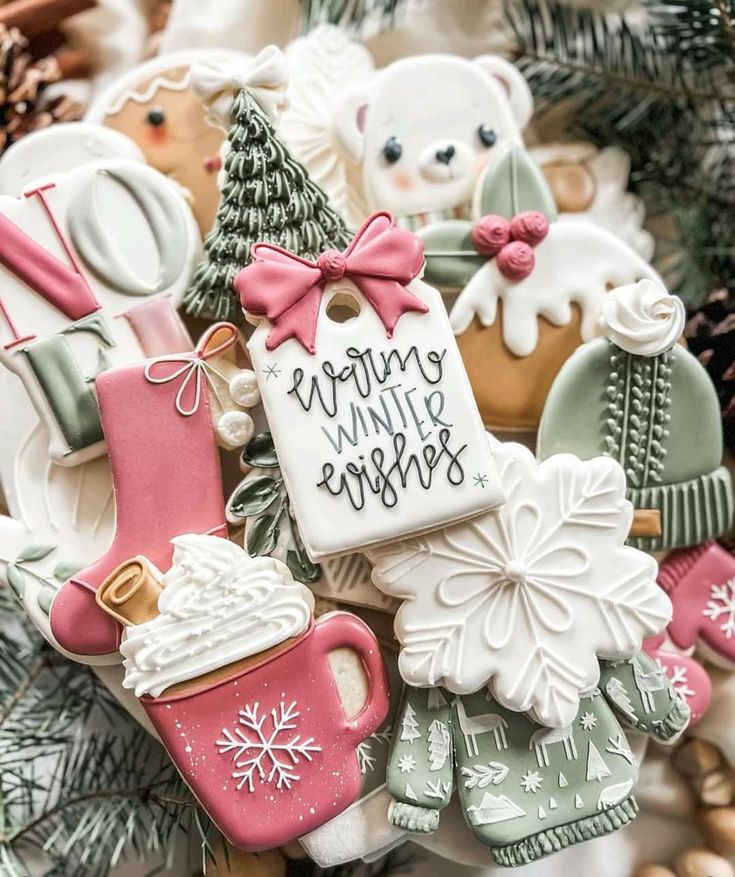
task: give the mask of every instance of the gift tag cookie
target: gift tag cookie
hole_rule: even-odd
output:
[[[106,159],[122,159],[144,162],[145,158],[141,150],[135,142],[119,132],[91,124],[77,122],[56,124],[29,134],[12,146],[0,159],[0,194],[19,197],[28,185],[53,174],[69,172],[85,164]]]
[[[400,669],[408,685],[420,686],[443,685],[455,693],[470,693],[489,685],[498,701],[511,710],[530,711],[543,724],[560,727],[570,722],[578,710],[580,694],[598,683],[600,658],[627,658],[639,649],[643,639],[663,629],[670,618],[671,603],[655,582],[656,562],[648,555],[624,545],[633,512],[625,497],[625,477],[620,465],[602,456],[585,463],[570,455],[558,455],[538,465],[530,452],[519,444],[495,444],[494,450],[506,503],[498,510],[439,531],[369,551],[375,583],[385,592],[405,601],[396,616],[396,633],[401,644]]]
[[[454,56],[435,54],[401,59],[384,68],[368,81],[359,81],[342,90],[333,117],[339,145],[353,161],[361,165],[366,199],[371,210],[389,210],[404,224],[416,229],[433,218],[457,216],[467,212],[480,170],[494,161],[507,143],[522,144],[521,132],[533,112],[532,94],[522,74],[512,64],[496,56],[484,55],[471,61]],[[432,95],[428,110],[426,95]]]
[[[429,224],[419,232],[426,245],[426,279],[446,292],[460,292],[451,309],[451,322],[485,424],[491,429],[535,431],[550,385],[564,362],[581,343],[596,337],[598,315],[609,287],[658,275],[641,257],[610,232],[583,221],[558,222],[552,195],[540,172],[523,149],[511,146],[488,168],[477,187],[473,208],[474,220],[451,220]]]
[[[656,551],[696,545],[725,533],[731,525],[735,506],[731,476],[722,463],[723,448],[721,418],[717,395],[704,366],[678,343],[686,318],[683,303],[657,283],[647,280],[613,290],[605,297],[600,324],[605,337],[584,345],[563,365],[549,393],[538,433],[538,454],[541,459],[560,452],[571,452],[585,459],[604,453],[619,462],[625,470],[628,498],[637,509],[630,543],[646,551]]]
[[[85,117],[86,122],[103,126],[126,135],[138,145],[150,165],[179,183],[186,191],[201,233],[206,234],[211,228],[219,201],[217,178],[221,165],[219,151],[225,136],[220,129],[208,123],[204,104],[190,86],[189,69],[195,62],[219,59],[244,65],[249,57],[231,50],[211,48],[166,54],[139,65],[114,81],[91,105]]]
[[[127,562],[111,574],[98,591],[99,605],[127,627],[121,650],[125,659],[125,686],[134,689],[180,773],[229,842],[243,850],[263,850],[283,845],[333,819],[356,799],[361,789],[360,746],[380,727],[388,712],[388,686],[378,642],[365,624],[347,613],[331,613],[312,623],[313,598],[307,588],[294,582],[285,566],[272,558],[253,558],[231,542],[211,536],[186,535],[175,539],[172,567],[163,576],[142,557]],[[352,677],[353,686],[365,685],[365,696],[356,716],[346,716],[335,676],[347,673],[342,666],[335,671],[330,655],[341,648],[356,652],[361,665],[360,678]]]
[[[311,262],[275,246],[259,244],[254,247],[254,261],[237,276],[236,283],[245,311],[261,321],[248,343],[282,472],[307,551],[313,560],[325,559],[465,518],[496,506],[502,499],[490,451],[438,293],[419,279],[423,262],[422,244],[409,232],[395,228],[391,216],[382,212],[368,219],[344,253],[332,249]]]

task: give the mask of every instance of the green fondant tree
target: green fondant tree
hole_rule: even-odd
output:
[[[278,138],[272,124],[246,89],[242,89],[235,98],[232,113],[233,122],[227,137],[228,149],[224,163],[226,178],[214,227],[206,239],[204,259],[197,270],[185,298],[186,311],[195,316],[219,320],[236,319],[239,312],[233,282],[237,272],[249,263],[252,244],[263,241],[276,244],[307,258],[315,258],[327,248],[343,249],[352,237],[340,215],[329,206],[326,194],[310,178],[306,169],[292,157]]]

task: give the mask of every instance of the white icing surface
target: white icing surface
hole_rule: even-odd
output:
[[[146,623],[128,627],[120,649],[126,670],[124,687],[134,689],[137,696],[145,694],[156,696],[170,686],[199,676],[272,647],[304,631],[310,623],[314,602],[311,591],[293,580],[285,564],[268,557],[250,557],[242,548],[222,538],[203,535],[187,535],[173,539],[174,549],[172,568],[164,575],[164,589],[158,601],[160,615]]]
[[[600,321],[603,333],[609,340],[629,353],[644,356],[655,356],[673,347],[682,335],[686,317],[684,305],[678,297],[671,295],[658,283],[648,280],[643,280],[638,283],[620,287],[612,291],[603,303]]]
[[[588,223],[571,221],[551,224],[547,238],[534,248],[536,264],[531,274],[521,281],[511,281],[501,274],[494,259],[487,261],[471,279],[458,298],[451,312],[451,324],[456,335],[463,334],[476,316],[485,327],[495,323],[499,300],[503,303],[503,340],[510,351],[517,356],[528,356],[535,350],[538,340],[538,317],[544,317],[555,326],[567,325],[572,317],[571,303],[576,302],[582,309],[581,335],[583,341],[592,340],[598,333],[598,319],[608,289],[645,278],[661,281],[656,272],[636,253],[612,234]]]

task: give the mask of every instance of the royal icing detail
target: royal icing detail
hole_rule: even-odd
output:
[[[408,216],[412,225],[422,225],[433,213],[455,215],[468,207],[479,171],[493,162],[508,143],[521,144],[521,131],[532,114],[532,96],[523,75],[512,64],[497,57],[485,55],[471,61],[448,55],[434,54],[402,59],[377,72],[371,79],[336,86],[341,89],[332,118],[338,144],[361,167],[364,189],[370,208],[389,210],[398,216]],[[431,113],[423,109],[427,93],[431,95]]]
[[[171,685],[188,680],[269,648],[303,632],[309,625],[313,608],[313,597],[307,588],[294,582],[285,565],[271,558],[252,558],[236,544],[214,536],[189,535],[175,538],[172,566],[163,578],[163,590],[158,600],[159,616],[148,622],[128,627],[120,648],[126,670],[123,686],[134,690],[137,697],[147,693],[157,697]]]
[[[184,349],[190,341],[174,310],[190,276],[198,245],[198,235],[180,191],[153,170],[137,162],[112,160],[87,165],[49,178],[43,185],[29,188],[22,199],[0,198],[0,217],[5,245],[0,247],[2,282],[0,326],[0,361],[20,377],[37,412],[49,432],[51,458],[60,465],[76,465],[105,452],[99,429],[99,418],[89,384],[100,370],[156,352],[146,348],[159,347],[155,324],[163,324],[164,337],[159,344],[174,351]],[[135,333],[136,321],[118,319],[141,303],[141,297],[151,302],[165,295],[169,309],[163,320],[150,313],[146,331],[140,338]]]
[[[495,506],[500,498],[490,453],[438,292],[417,279],[403,286],[418,269],[421,248],[408,233],[393,228],[388,215],[379,213],[366,224],[346,257],[327,254],[327,277],[342,277],[326,283],[320,269],[276,248],[258,245],[258,260],[239,274],[237,282],[246,310],[268,313],[251,337],[249,347],[280,464],[303,539],[312,560],[332,556],[462,518]],[[336,323],[331,310],[345,300],[357,317]],[[271,280],[281,278],[288,272],[287,296],[279,296]],[[395,264],[407,247],[412,261]],[[290,308],[305,314],[297,323]],[[259,260],[264,249],[273,261]],[[339,528],[332,526],[335,514],[341,519]],[[380,272],[378,279],[359,271]]]
[[[181,774],[216,825],[233,846],[246,850],[272,849],[324,825],[352,804],[359,795],[364,781],[356,748],[380,728],[388,712],[387,680],[377,640],[366,625],[346,612],[324,615],[302,635],[246,666],[234,667],[229,675],[192,682],[185,690],[161,698],[142,697],[141,702]],[[365,702],[355,717],[345,715],[328,654],[343,647],[357,653],[367,681]]]
[[[396,632],[402,646],[399,664],[404,680],[417,686],[442,684],[456,693],[469,693],[489,684],[496,699],[510,709],[533,712],[540,722],[559,728],[570,724],[578,710],[580,694],[595,685],[600,674],[597,655],[627,657],[639,649],[643,638],[661,630],[670,619],[670,603],[655,583],[656,562],[643,553],[625,546],[633,509],[625,499],[625,480],[621,467],[605,457],[586,462],[562,454],[537,465],[529,451],[511,443],[494,446],[506,502],[497,513],[486,514],[444,530],[367,552],[374,566],[373,579],[380,589],[405,601],[396,617]]]
[[[686,316],[683,302],[676,296],[671,295],[659,284],[650,280],[642,280],[637,283],[617,288],[607,295],[603,303],[600,321],[602,333],[618,347],[631,354],[647,357],[652,357],[664,353],[676,344],[683,332]]]
[[[666,634],[663,633],[644,642],[643,646],[646,653],[654,659],[666,675],[673,690],[691,709],[690,727],[696,725],[708,710],[712,699],[712,686],[708,673],[695,658],[675,650],[670,643],[666,648]]]

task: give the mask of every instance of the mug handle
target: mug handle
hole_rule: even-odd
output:
[[[367,678],[368,690],[366,701],[358,713],[345,723],[345,729],[352,745],[356,745],[364,740],[380,726],[387,716],[389,708],[389,689],[387,673],[376,637],[367,625],[360,618],[345,612],[334,612],[316,622],[314,630],[316,645],[325,660],[329,653],[339,648],[348,648],[357,653]]]

